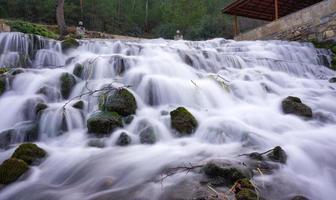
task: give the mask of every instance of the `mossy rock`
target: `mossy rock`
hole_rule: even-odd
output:
[[[141,131],[139,135],[141,144],[154,144],[156,141],[157,140],[155,132],[153,127],[147,127],[145,128]]]
[[[239,188],[238,190],[244,189],[248,189],[255,190],[255,188],[251,182],[248,178],[243,178],[245,179],[241,179],[236,182]]]
[[[123,126],[121,117],[118,113],[114,112],[100,112],[92,115],[87,121],[87,125],[89,133],[95,134],[98,136],[109,134],[118,128],[120,128]]]
[[[10,71],[10,68],[4,67],[0,67],[0,74],[4,74]]]
[[[237,182],[238,180],[246,178],[246,177],[240,170],[231,167],[227,168],[222,167],[212,162],[210,162],[203,166],[202,170],[206,176],[212,179],[221,179],[221,185],[230,186],[231,186]]]
[[[0,95],[1,95],[6,91],[7,81],[6,76],[0,76]]]
[[[39,163],[42,159],[46,157],[47,153],[41,148],[36,145],[37,144],[29,143],[24,143],[26,144],[21,144],[15,151],[12,156],[12,158],[15,158],[20,159],[24,161],[29,165],[39,164]]]
[[[118,146],[128,146],[131,142],[131,138],[127,133],[123,132],[122,132],[119,137],[116,143]]]
[[[5,185],[7,185],[16,181],[17,180],[25,173],[29,170],[29,165],[28,167],[27,163],[22,160],[14,158],[10,158],[12,159],[5,160],[0,166],[0,184]]]
[[[84,65],[80,64],[76,64],[74,68],[73,73],[76,77],[81,78],[83,78],[84,68],[85,70]]]
[[[79,45],[80,45],[78,41],[72,38],[68,38],[61,42],[62,51],[65,52],[71,49],[73,49],[79,47]]]
[[[274,162],[278,162],[284,164],[286,163],[287,159],[287,155],[285,151],[279,146],[278,146],[274,148],[271,152],[267,154],[267,156],[270,160]]]
[[[63,73],[60,78],[60,91],[63,98],[65,99],[69,98],[70,95],[73,88],[76,84],[76,80],[74,76],[71,74],[67,73]]]
[[[122,88],[112,92],[111,94],[107,95],[101,95],[99,99],[99,108],[103,111],[116,112],[122,116],[128,116],[136,113],[137,105],[136,100],[132,93],[130,92],[126,89]]]
[[[82,110],[84,109],[84,105],[85,105],[83,101],[81,100],[76,102],[72,105],[72,107],[77,109]]]
[[[41,112],[48,108],[48,106],[46,104],[42,103],[38,103],[35,108],[35,112],[37,115]]]
[[[240,190],[236,195],[235,194],[236,200],[259,200],[258,196],[254,190],[248,189],[244,189]]]
[[[184,107],[180,107],[175,110],[171,112],[170,111],[171,120],[171,124],[172,128],[179,132],[180,134],[184,135],[188,135],[193,133],[196,129],[198,125],[198,123],[194,116],[185,108]]]
[[[288,97],[282,101],[282,109],[285,114],[293,114],[299,116],[308,118],[312,118],[313,116],[312,109],[308,106],[302,103],[302,102],[298,97],[294,97],[290,96]]]

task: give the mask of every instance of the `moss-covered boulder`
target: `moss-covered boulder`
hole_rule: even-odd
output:
[[[87,125],[89,133],[95,134],[98,136],[100,136],[112,133],[115,130],[123,126],[121,117],[118,113],[114,112],[100,112],[93,114],[87,121]]]
[[[79,45],[80,45],[78,41],[72,38],[68,38],[61,42],[62,51],[65,52],[71,49],[73,49],[79,47]]]
[[[271,152],[267,154],[267,156],[270,160],[274,162],[278,162],[284,164],[286,163],[287,159],[287,155],[285,151],[279,146],[278,146],[274,148]]]
[[[239,170],[235,168],[231,167],[223,167],[215,163],[211,162],[210,162],[203,166],[202,170],[205,175],[210,178],[216,180],[216,184],[219,186],[221,185],[230,186],[234,185],[238,180],[246,178],[246,176]]]
[[[126,146],[130,144],[131,142],[131,138],[127,133],[123,132],[124,133],[121,133],[117,141],[116,142],[117,145],[120,146]]]
[[[29,143],[24,143],[26,144],[21,144],[15,151],[12,156],[12,158],[20,159],[24,161],[29,165],[32,165],[39,164],[42,159],[46,157],[47,153],[41,148],[36,145],[37,144]]]
[[[312,110],[310,107],[302,103],[302,101],[297,97],[290,96],[288,97],[282,101],[282,109],[285,114],[292,114],[303,117],[312,118],[313,115]]]
[[[0,95],[1,95],[6,91],[7,81],[6,76],[0,76]]]
[[[135,98],[131,92],[130,92],[126,89],[122,88],[112,92],[111,94],[107,95],[101,95],[99,99],[99,108],[103,111],[116,112],[122,116],[128,116],[134,114],[135,114],[137,107],[136,99]]]
[[[235,194],[236,200],[258,200],[261,198],[258,198],[258,196],[254,190],[248,189],[244,189],[240,190],[236,195]]]
[[[85,70],[84,65],[80,64],[76,64],[74,68],[73,73],[76,77],[81,78],[83,78],[84,68]]]
[[[48,106],[46,104],[42,103],[38,103],[35,108],[35,113],[38,115],[39,114],[44,110],[48,108]]]
[[[155,132],[153,127],[147,127],[142,130],[141,130],[139,135],[141,144],[154,144],[156,141],[157,140]]]
[[[5,160],[0,166],[0,184],[3,185],[7,185],[14,182],[22,176],[23,174],[29,170],[29,165],[28,167],[27,163],[22,160],[14,158],[10,158],[12,159]]]
[[[198,125],[198,123],[194,116],[185,108],[184,107],[180,107],[175,110],[171,112],[170,111],[171,120],[171,124],[172,128],[179,132],[180,134],[184,135],[188,135],[193,133],[196,129]]]
[[[70,95],[73,88],[76,84],[76,80],[74,76],[71,74],[67,73],[63,73],[60,78],[60,91],[63,98],[65,99],[69,98]]]
[[[72,107],[77,109],[82,110],[84,109],[84,105],[85,105],[83,101],[81,100],[76,102],[72,105]]]

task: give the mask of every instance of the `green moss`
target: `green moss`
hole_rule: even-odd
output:
[[[36,144],[30,143],[24,143],[26,144],[21,144],[15,151],[12,156],[12,158],[15,158],[20,159],[24,161],[29,165],[31,165],[36,163],[42,159],[47,155],[45,151],[37,146]]]
[[[250,189],[243,189],[241,190],[237,193],[235,197],[236,197],[236,200],[258,200],[258,196],[257,196],[256,192]]]
[[[128,91],[129,90],[122,88],[124,89],[117,90],[113,92],[109,95],[101,95],[99,99],[99,108],[103,111],[116,112],[122,116],[128,116],[136,113],[137,105],[136,100],[132,93]]]
[[[0,74],[4,74],[8,72],[10,69],[11,68],[4,67],[0,67]]]
[[[184,135],[193,133],[196,129],[198,125],[197,121],[193,115],[185,108],[184,107],[180,107],[175,110],[171,112],[170,111],[171,120],[171,124],[172,128],[178,131],[179,133],[184,134]]]
[[[28,171],[29,168],[27,164],[23,160],[15,159],[17,158],[12,158],[3,162],[0,166],[0,184],[7,185],[15,181],[21,177],[24,173]]]
[[[60,89],[61,93],[63,98],[66,99],[70,96],[72,89],[75,85],[76,84],[76,80],[74,76],[71,74],[67,73],[63,73],[60,78],[60,84],[61,82]]]
[[[100,112],[91,116],[87,121],[87,125],[89,133],[93,133],[97,135],[98,136],[109,134],[115,130],[116,129],[122,127],[122,120],[121,116],[117,113],[113,112]]]
[[[1,95],[6,91],[7,81],[6,76],[0,76],[0,95]]]
[[[279,146],[276,147],[268,154],[267,155],[268,158],[274,162],[279,162],[285,164],[287,160],[287,155],[285,151]]]
[[[22,32],[22,33],[39,35],[45,37],[56,39],[58,37],[55,33],[50,31],[41,25],[39,25],[27,22],[21,21],[7,21],[8,25],[10,26],[13,31]]]
[[[62,48],[62,51],[65,52],[71,49],[79,47],[79,45],[80,45],[78,41],[72,38],[68,38],[64,40],[64,42],[63,40],[61,44]]]

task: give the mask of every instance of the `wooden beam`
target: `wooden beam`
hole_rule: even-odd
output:
[[[274,0],[275,8],[275,20],[279,19],[279,7],[278,0]]]

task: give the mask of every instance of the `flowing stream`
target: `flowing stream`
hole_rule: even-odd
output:
[[[265,151],[280,145],[288,154],[288,161],[272,174],[256,175],[253,179],[265,199],[290,199],[291,196],[301,194],[312,200],[334,200],[336,195],[336,84],[328,81],[336,73],[325,66],[330,62],[328,50],[316,49],[309,43],[278,41],[250,41],[238,42],[222,39],[194,42],[189,41],[151,40],[128,41],[108,40],[80,40],[80,47],[63,54],[60,42],[19,33],[0,33],[0,66],[22,67],[21,71],[8,78],[7,90],[0,98],[0,131],[15,130],[16,134],[9,147],[0,150],[0,162],[8,159],[18,145],[28,139],[21,134],[28,126],[37,125],[36,143],[48,152],[48,158],[39,165],[31,168],[26,178],[0,190],[0,200],[47,200],[150,199],[189,199],[193,181],[198,176],[197,172],[173,174],[162,181],[161,177],[164,169],[189,164],[195,165],[217,159],[240,162],[240,154]],[[118,87],[128,86],[136,98],[138,108],[132,122],[123,128],[115,131],[109,138],[96,139],[87,133],[86,122],[90,114],[98,110],[97,95],[84,95],[80,99],[85,102],[84,111],[71,107],[79,98],[67,103],[71,99],[91,90],[98,90],[108,84]],[[170,124],[169,112],[181,106],[186,107],[200,123],[195,133],[186,137],[177,137]],[[310,120],[282,113],[281,101],[288,96],[296,96],[312,108],[314,117]],[[78,62],[85,67],[83,79],[77,78],[69,98],[65,100],[60,94],[60,75],[65,72],[72,73]],[[158,142],[152,145],[141,144],[138,137],[143,125],[153,127]],[[122,131],[131,135],[132,145],[121,147],[115,144]],[[38,117],[35,112],[36,104],[45,102],[49,107]],[[91,142],[106,146],[101,149],[87,144]]]

